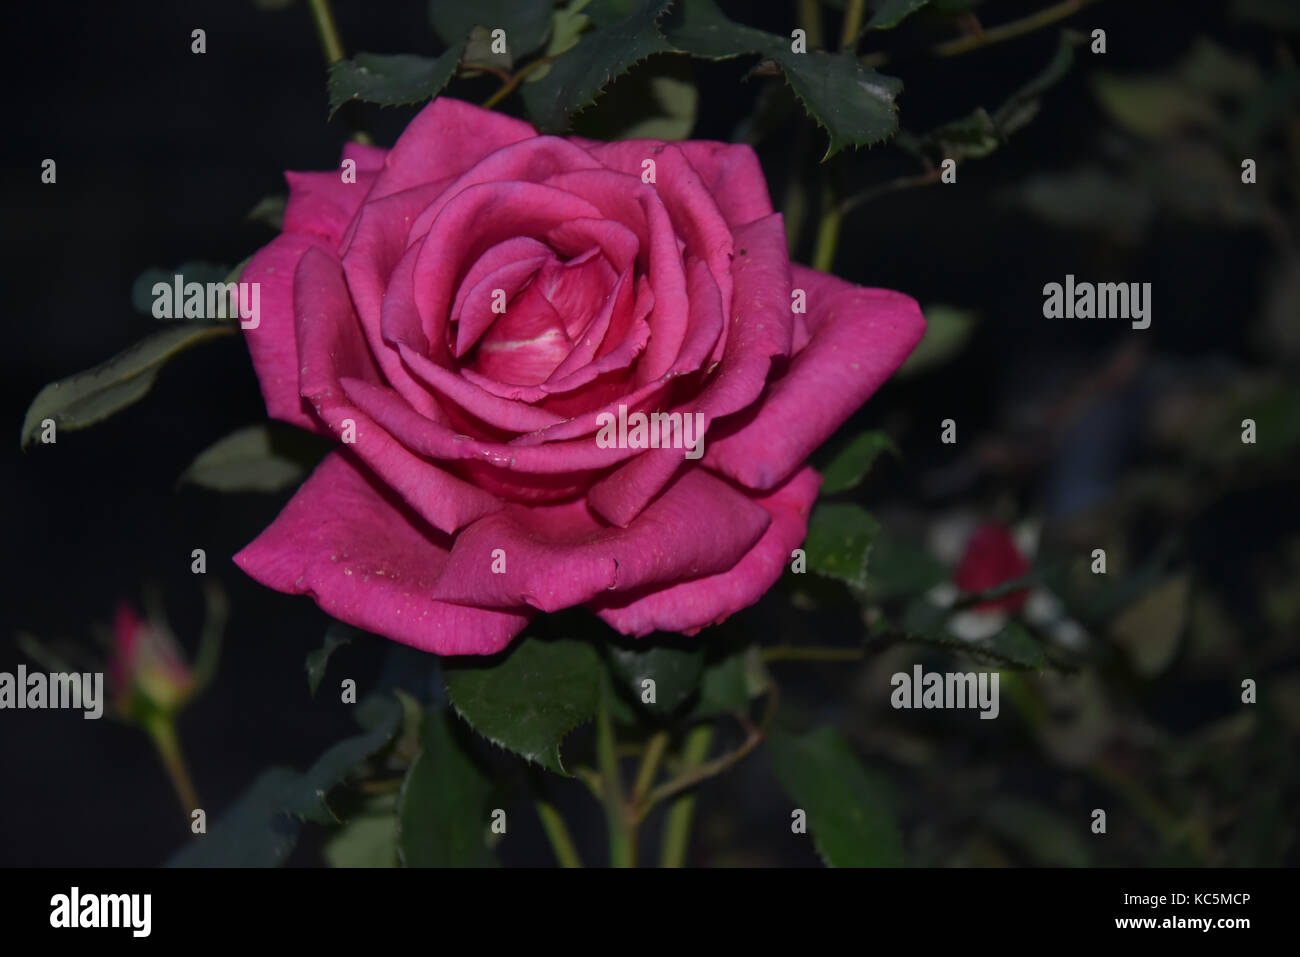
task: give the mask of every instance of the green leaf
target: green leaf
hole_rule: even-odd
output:
[[[898,131],[895,99],[902,89],[901,81],[865,67],[849,53],[830,54],[821,52],[795,54],[783,47],[776,57],[785,72],[790,85],[811,117],[829,134],[830,140],[822,162],[849,146],[860,147],[885,140]]]
[[[409,54],[381,54],[359,53],[351,59],[334,64],[329,71],[328,88],[331,117],[346,101],[357,100],[388,106],[420,104],[438,95],[454,74],[464,51],[465,41],[461,39],[438,57],[432,58]]]
[[[325,843],[322,852],[327,863],[334,868],[384,868],[397,866],[396,812],[397,794],[384,794],[371,797],[359,812],[343,824]]]
[[[405,867],[492,866],[495,861],[487,845],[488,817],[486,803],[493,786],[456,739],[454,724],[456,719],[440,708],[426,712],[422,749],[408,771],[398,801],[397,849],[400,861]]]
[[[288,196],[280,195],[273,195],[262,198],[246,215],[245,219],[250,222],[260,223],[269,227],[278,232],[282,230],[284,216],[287,206]]]
[[[173,356],[203,341],[232,333],[239,328],[237,324],[205,322],[178,324],[144,339],[95,368],[48,385],[35,397],[25,416],[21,434],[21,444],[24,448],[40,435],[44,419],[53,419],[58,430],[75,430],[95,424],[137,401],[149,392],[164,364]]]
[[[817,505],[810,517],[804,549],[807,555],[808,567],[815,572],[856,587],[864,586],[868,554],[880,530],[879,523],[865,510],[854,504],[821,502]]]
[[[523,95],[530,117],[543,132],[559,132],[568,129],[571,115],[594,102],[609,83],[638,62],[655,53],[670,50],[656,24],[673,0],[593,0],[582,11],[596,27],[583,35],[575,47],[553,63],[546,76],[538,82],[524,85]]]
[[[867,578],[867,593],[873,600],[880,601],[922,594],[950,577],[948,569],[921,546],[880,535],[873,541]]]
[[[888,790],[883,781],[867,773],[847,743],[833,728],[822,727],[801,736],[779,731],[771,736],[768,746],[773,768],[783,788],[807,815],[807,824],[818,852],[827,866],[903,866],[902,838],[892,810]]]
[[[325,672],[329,659],[336,650],[351,641],[352,629],[339,622],[334,622],[327,629],[322,647],[307,653],[305,664],[311,697],[315,696]]]
[[[198,455],[178,480],[178,484],[186,483],[221,492],[274,492],[299,483],[329,450],[329,445],[310,433],[272,423],[245,426],[210,446]]]
[[[950,306],[936,304],[925,309],[926,331],[921,341],[896,373],[897,376],[911,376],[944,364],[956,356],[967,343],[973,331],[976,321],[974,312]]]
[[[271,768],[261,774],[250,788],[204,835],[191,835],[189,844],[172,856],[166,864],[170,867],[236,868],[280,866],[292,851],[301,829],[301,822],[283,813],[281,799],[284,792],[298,781],[299,773],[287,768]]]
[[[693,83],[672,76],[647,76],[648,98],[653,105],[651,109],[638,114],[640,119],[618,131],[618,139],[655,139],[665,141],[673,141],[687,139],[695,125],[698,102],[698,94]],[[617,85],[609,97],[617,95]]]
[[[1039,669],[1045,666],[1047,661],[1042,647],[1023,626],[1016,622],[1010,622],[1000,631],[991,637],[986,644],[978,642],[969,643],[973,651],[986,647],[997,658],[1009,664],[1028,669]]]
[[[701,677],[699,698],[690,711],[690,719],[694,721],[747,711],[750,702],[768,691],[770,681],[758,646],[750,646],[706,665]]]
[[[860,34],[872,30],[882,30],[891,29],[895,27],[910,15],[928,4],[931,0],[881,0],[872,16],[865,25]]]
[[[506,653],[491,658],[445,659],[446,688],[453,707],[476,732],[501,747],[555,772],[567,775],[559,750],[566,735],[581,724],[595,717],[598,707],[602,666],[597,652],[587,643],[569,639],[550,641],[528,638],[516,642]]]
[[[430,22],[439,38],[449,46],[468,37],[476,25],[490,31],[504,29],[507,50],[511,58],[516,61],[540,48],[546,41],[551,29],[551,0],[473,0],[469,2],[449,2],[445,0],[431,0],[429,7]]]
[[[344,740],[330,748],[284,792],[282,810],[302,819],[319,823],[335,823],[337,819],[325,801],[329,791],[339,784],[361,763],[385,747],[392,739],[400,723],[402,712],[399,702],[391,694],[369,698],[358,707],[357,721],[366,729],[364,733]]]
[[[649,647],[612,644],[607,647],[613,678],[623,697],[654,713],[665,716],[671,714],[698,690],[704,670],[704,647],[697,642],[688,639],[691,643],[685,646],[663,644]],[[650,703],[644,701],[643,683],[648,679],[654,681],[655,701]],[[646,643],[656,639],[648,638],[639,640]],[[660,641],[665,636],[656,636]]]
[[[589,18],[582,11],[591,0],[570,0],[567,6],[555,10],[552,15],[550,38],[541,54],[545,57],[556,58],[571,49],[578,43],[580,36],[590,23]],[[534,83],[543,79],[550,70],[550,64],[545,64],[528,73],[525,83]]]
[[[754,53],[773,55],[782,47],[788,48],[790,40],[734,21],[727,18],[712,0],[684,0],[674,5],[662,22],[662,32],[674,49],[704,59],[723,60]]]
[[[860,483],[880,455],[887,451],[897,457],[901,454],[892,439],[885,433],[878,431],[869,431],[858,436],[836,455],[823,471],[823,483],[820,491],[822,495],[834,494],[852,489]]]
[[[755,53],[779,62],[792,89],[809,115],[831,136],[825,160],[849,145],[860,146],[882,141],[897,132],[895,99],[902,88],[901,82],[865,67],[850,53],[830,54],[822,52],[792,53],[790,39],[730,21],[711,0],[691,0],[674,8],[664,22],[664,34],[674,49],[700,57],[717,60]]]

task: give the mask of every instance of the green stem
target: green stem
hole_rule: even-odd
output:
[[[745,757],[764,741],[776,713],[779,700],[779,690],[775,681],[769,680],[766,709],[760,725],[755,727],[745,713],[737,713],[736,717],[748,732],[745,741],[735,750],[714,759],[683,770],[674,778],[653,789],[637,810],[643,818],[657,804],[727,770]]]
[[[805,31],[806,35],[808,48],[812,50],[822,49],[824,45],[821,23],[820,8],[820,0],[799,0],[798,7],[798,21]]]
[[[1027,34],[1072,16],[1097,0],[1061,0],[1063,1],[1022,18],[981,32],[938,44],[928,50],[930,55],[940,57],[954,56],[992,45]],[[860,62],[869,67],[878,67],[893,59],[889,53],[881,52],[862,57]]]
[[[145,723],[145,727],[154,743],[159,756],[182,806],[187,822],[193,810],[200,808],[201,804],[192,782],[181,750],[173,717],[159,715]]]
[[[661,854],[661,866],[667,868],[679,868],[685,864],[696,798],[692,791],[677,796],[668,808]],[[704,763],[713,739],[713,729],[711,725],[701,724],[689,729],[682,750],[682,768],[688,772]]]
[[[328,65],[332,65],[344,59],[345,53],[334,17],[328,0],[309,0],[309,6],[316,30]]]
[[[842,28],[840,46],[841,50],[851,50],[856,44],[856,40],[861,28],[865,11],[865,0],[849,0],[845,13]]]
[[[628,813],[621,782],[613,725],[605,696],[602,692],[597,718],[597,752],[610,845],[610,864],[614,867],[631,867],[635,865],[635,833]]]
[[[822,215],[813,255],[813,268],[822,272],[831,272],[836,253],[843,213],[840,205],[837,201],[833,189],[828,182],[823,189],[822,206]]]
[[[645,749],[635,782],[632,797],[632,804],[635,809],[643,802],[653,783],[668,746],[670,737],[667,731],[658,731],[652,736]]]
[[[553,62],[557,58],[557,54],[540,58],[531,62],[512,75],[506,77],[501,87],[482,104],[483,108],[490,109],[494,107],[518,87],[530,73]]]
[[[547,837],[553,849],[559,864],[564,868],[581,868],[582,864],[564,819],[550,802],[543,798],[537,798],[534,804]]]

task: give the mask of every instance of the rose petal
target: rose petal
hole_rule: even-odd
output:
[[[416,186],[463,174],[493,152],[512,143],[536,137],[536,131],[528,123],[455,99],[438,96],[413,118],[387,155],[372,197],[376,199]]]
[[[584,602],[607,591],[625,591],[709,575],[731,567],[759,540],[771,520],[767,510],[702,470],[686,471],[628,530],[601,525],[581,501],[551,506],[522,507],[513,505],[466,528],[457,538],[434,593],[436,598],[482,607],[510,608],[523,603],[550,612]],[[505,553],[505,572],[493,573],[493,561],[498,548]],[[701,517],[709,516],[709,534],[700,534]]]
[[[634,595],[603,594],[586,605],[620,633],[641,637],[657,630],[696,634],[704,627],[720,623],[736,612],[753,604],[779,579],[793,551],[806,537],[808,517],[822,479],[806,466],[768,495],[753,499],[771,514],[772,520],[762,538],[731,569],[661,589],[647,589]]]
[[[295,326],[293,292],[294,277],[300,260],[310,249],[329,250],[327,241],[315,236],[283,232],[251,257],[239,281],[259,284],[259,324],[254,328],[244,328],[244,334],[269,416],[317,432],[326,431],[298,390],[299,360]]]
[[[370,357],[358,321],[348,299],[342,269],[336,261],[315,248],[303,256],[297,274],[294,293],[302,358],[301,391],[312,403],[318,416],[371,468],[432,526],[449,533],[481,516],[502,507],[498,499],[429,462],[417,458],[363,412],[351,405],[340,381],[341,373],[351,381],[381,382],[380,376]],[[349,442],[349,421],[354,435]]]
[[[745,412],[717,426],[706,452],[704,463],[752,489],[770,489],[808,458],[899,366],[924,335],[925,321],[915,300],[888,290],[863,288],[805,267],[793,266],[793,282],[806,290],[811,338],[806,348],[791,360],[788,370],[769,387],[762,400]]]
[[[233,558],[242,569],[261,584],[285,593],[309,595],[326,613],[345,622],[437,654],[492,654],[504,648],[526,625],[534,612],[527,608],[502,610],[474,608],[433,600],[431,592],[450,551],[451,538],[428,527],[381,482],[342,451],[327,456],[267,529]]]

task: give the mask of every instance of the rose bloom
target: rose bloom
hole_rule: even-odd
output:
[[[621,633],[696,632],[753,603],[775,582],[802,539],[821,478],[804,461],[896,369],[922,336],[925,324],[914,300],[892,291],[863,288],[790,262],[782,219],[774,213],[759,162],[750,147],[713,142],[593,141],[543,136],[523,121],[441,97],[418,113],[391,150],[349,144],[341,170],[287,174],[290,196],[281,235],[254,256],[240,278],[261,284],[261,322],[245,334],[270,416],[340,439],[272,524],[234,558],[257,581],[282,592],[310,595],[330,616],[440,654],[491,654],[504,648],[536,612],[584,605]],[[630,412],[702,414],[703,457],[689,460],[683,447],[627,449],[596,438],[621,405]]]

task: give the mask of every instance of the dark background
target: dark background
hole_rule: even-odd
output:
[[[17,453],[19,426],[28,403],[45,383],[93,366],[158,327],[130,306],[131,284],[144,269],[195,260],[236,264],[273,235],[243,217],[262,197],[285,193],[282,170],[332,167],[348,131],[327,118],[324,63],[305,3],[260,11],[251,0],[198,0],[184,3],[22,4],[7,11],[8,107],[3,156],[3,298],[7,319],[1,378],[9,449],[0,466],[5,535],[0,671],[18,666],[15,632],[86,640],[122,599],[138,600],[144,581],[161,583],[177,634],[192,652],[203,610],[198,583],[189,571],[191,549],[206,548],[209,573],[227,588],[233,611],[217,681],[183,715],[180,730],[209,816],[224,809],[269,764],[303,766],[353,727],[349,710],[327,694],[310,699],[301,664],[329,623],[309,601],[269,592],[244,577],[228,558],[264,528],[288,496],[222,495],[174,485],[187,464],[216,439],[265,415],[244,344],[235,337],[197,348],[168,364],[150,396],[102,425]],[[853,422],[853,429],[894,420],[931,421],[959,413],[968,436],[996,420],[1017,396],[1100,359],[1128,329],[1116,323],[1051,324],[1041,318],[1041,283],[1066,275],[1154,282],[1155,320],[1143,343],[1161,354],[1257,362],[1242,319],[1258,308],[1265,244],[1257,230],[1158,221],[1150,241],[1122,254],[1094,235],[1051,228],[997,198],[1038,171],[1066,168],[1096,147],[1104,122],[1087,87],[1088,53],[1082,64],[1047,96],[1039,117],[992,157],[962,166],[960,185],[904,192],[875,202],[847,219],[835,271],[850,280],[902,290],[919,298],[978,307],[985,318],[964,354],[940,376],[888,385]],[[153,865],[165,860],[188,836],[175,797],[143,734],[110,720],[86,722],[75,712],[0,713],[0,864]],[[1050,30],[965,57],[900,66],[902,123],[923,130],[1002,98],[1047,64],[1056,45]],[[1269,51],[1272,37],[1228,24],[1220,3],[1111,1],[1089,9],[1075,25],[1108,29],[1107,70],[1154,69],[1175,61],[1200,32],[1246,51]],[[1277,484],[1230,502],[1199,526],[1197,542],[1228,595],[1248,616],[1251,559],[1297,528],[1293,486]],[[753,768],[704,789],[701,802],[732,814],[704,819],[704,844],[741,841],[763,862],[810,863],[811,852],[770,837],[761,820],[776,802],[774,785]],[[336,1],[334,10],[348,51],[437,53],[422,2]],[[702,98],[696,138],[726,139],[768,79],[741,81],[751,62],[694,65]],[[872,495],[942,505],[945,497],[916,488],[914,475],[946,464],[935,429],[908,434],[907,464],[872,488]],[[1059,459],[1006,485],[1012,498],[1050,514],[1092,494],[1061,483]],[[850,175],[863,187],[912,170],[900,153],[879,147],[853,158]],[[343,650],[330,676],[375,680],[386,648],[379,642]],[[1094,451],[1122,470],[1130,420],[1121,409],[1101,424]],[[728,5],[736,17],[788,34],[794,4]],[[363,119],[378,144],[390,145],[414,110],[366,108]],[[832,671],[790,678],[825,701],[839,701],[849,681]],[[759,146],[777,204],[788,157],[780,134]],[[545,863],[540,837],[527,830],[501,847],[506,861]],[[601,826],[595,804],[580,802],[579,843],[599,847]],[[1184,687],[1165,695],[1193,721],[1215,708]],[[1029,12],[1040,4],[992,1],[981,10],[991,24]],[[489,86],[453,86],[451,94],[482,101]],[[207,54],[190,53],[190,30],[207,30]],[[41,160],[57,161],[57,185],[40,184]],[[294,861],[314,861],[308,840]]]

